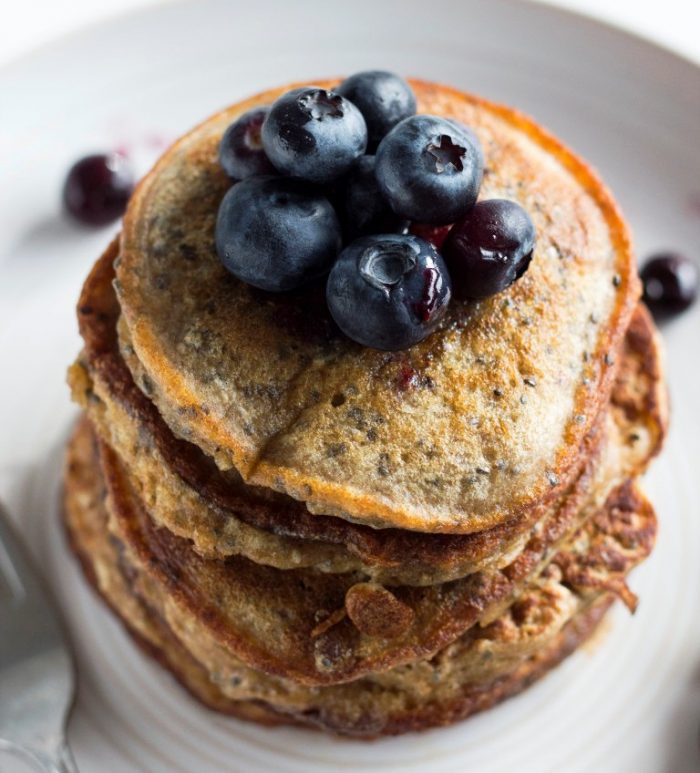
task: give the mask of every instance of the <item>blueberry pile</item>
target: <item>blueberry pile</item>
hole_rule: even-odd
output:
[[[331,315],[346,336],[363,345],[386,350],[400,350],[418,343],[438,327],[453,295],[463,299],[483,298],[504,290],[528,269],[536,237],[531,218],[517,203],[505,200],[477,201],[483,173],[483,153],[476,135],[458,122],[432,115],[416,115],[416,98],[407,82],[385,70],[356,73],[332,91],[313,86],[294,89],[282,95],[274,104],[246,112],[226,130],[219,148],[220,165],[235,183],[222,199],[216,223],[216,248],[223,265],[241,281],[270,292],[289,291],[326,276],[326,298]]]

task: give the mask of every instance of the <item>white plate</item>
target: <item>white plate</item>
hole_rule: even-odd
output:
[[[199,707],[136,649],[86,587],[64,545],[56,517],[61,448],[75,410],[69,403],[63,372],[79,347],[73,308],[83,277],[115,228],[93,232],[72,227],[58,215],[58,193],[67,166],[86,151],[126,146],[143,172],[163,144],[226,103],[277,83],[379,66],[452,84],[525,109],[596,165],[618,197],[634,229],[640,255],[665,246],[697,255],[700,247],[700,69],[641,40],[589,20],[544,7],[506,0],[477,0],[469,3],[355,0],[342,6],[323,0],[302,3],[212,1],[161,6],[118,19],[50,45],[0,72],[0,146],[3,166],[0,219],[0,495],[14,511],[62,601],[78,650],[81,689],[69,736],[83,771],[363,770],[560,771],[697,771],[700,713],[700,511],[699,507],[700,413],[698,407],[700,307],[664,328],[675,420],[667,448],[649,476],[647,486],[660,514],[661,530],[656,553],[631,579],[642,603],[634,618],[617,608],[605,636],[521,696],[453,728],[366,744],[299,730],[267,730],[219,717]],[[3,757],[2,770],[21,768]]]

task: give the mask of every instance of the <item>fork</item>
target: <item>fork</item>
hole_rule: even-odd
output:
[[[65,726],[75,693],[75,673],[73,659],[55,605],[46,592],[22,545],[12,529],[7,513],[0,504],[0,750],[15,752],[46,773],[77,773],[77,768],[66,741]]]

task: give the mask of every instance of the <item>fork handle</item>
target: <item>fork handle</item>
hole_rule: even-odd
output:
[[[50,753],[43,751],[25,749],[17,749],[17,752],[24,752],[25,758],[29,758],[43,773],[79,773],[77,766],[68,745],[64,742],[56,749],[54,753]]]
[[[56,760],[48,770],[47,773],[79,773],[78,769],[72,754],[67,744],[63,744]]]

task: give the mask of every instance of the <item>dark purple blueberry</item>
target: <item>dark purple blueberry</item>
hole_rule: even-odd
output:
[[[344,180],[339,197],[339,210],[345,238],[350,241],[361,236],[379,233],[401,233],[408,229],[408,221],[395,214],[381,194],[375,177],[375,157],[366,155],[359,158]]]
[[[464,219],[454,225],[443,246],[443,252],[453,280],[455,297],[472,299],[488,297],[502,291],[524,274],[530,263],[535,243],[535,229],[529,214],[516,202],[500,199],[479,201]]]
[[[82,223],[94,226],[106,225],[118,219],[124,214],[129,199],[134,187],[134,179],[130,168],[125,158],[118,154],[96,154],[84,157],[71,167],[64,183],[62,194],[63,206],[71,216]]]
[[[413,234],[422,238],[434,245],[439,250],[441,250],[449,232],[452,226],[450,225],[432,225],[420,223],[411,223],[409,231]]]
[[[304,87],[289,91],[280,97],[272,106],[262,129],[263,146],[268,157],[279,172],[315,183],[325,184],[345,174],[365,151],[367,143],[367,126],[358,108],[339,94],[317,87]]]
[[[644,290],[644,301],[656,316],[670,315],[684,311],[697,300],[700,275],[697,264],[688,258],[678,253],[660,253],[650,258],[645,264],[640,274]]]
[[[333,207],[315,188],[300,180],[268,176],[254,176],[237,183],[227,192],[220,205],[216,225],[216,246],[218,255],[226,268],[242,281],[261,289],[274,292],[286,291],[299,287],[324,274],[329,270],[342,246],[340,225]]]
[[[269,111],[269,107],[261,107],[250,110],[242,115],[228,127],[223,136],[219,148],[219,162],[228,176],[236,180],[241,180],[253,175],[268,174],[274,174],[276,170],[265,154],[262,144],[261,132],[263,123]]]
[[[390,72],[377,70],[354,74],[341,83],[336,91],[356,105],[364,117],[367,125],[368,135],[368,152],[374,152],[382,139],[400,121],[416,113],[416,98],[409,84],[402,78]]]
[[[480,145],[472,133],[464,130],[456,123],[436,116],[416,115],[403,120],[382,140],[377,151],[376,174],[380,189],[396,213],[411,220],[431,224],[443,224],[452,223],[464,216],[476,202],[483,172],[483,156]]]
[[[451,282],[443,259],[431,244],[413,235],[382,234],[360,238],[345,248],[334,265],[329,276],[326,289],[328,307],[336,323],[347,336],[360,344],[378,349],[393,351],[407,348],[417,343],[434,331],[444,316],[451,296]]]

